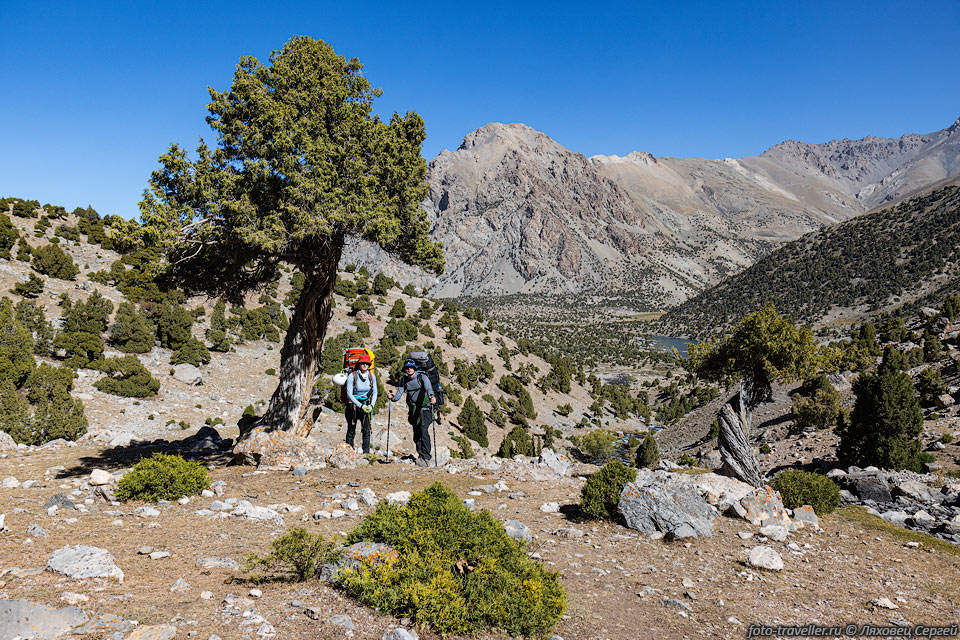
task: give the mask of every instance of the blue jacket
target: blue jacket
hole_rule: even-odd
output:
[[[349,400],[355,404],[358,408],[366,404],[372,406],[376,405],[377,397],[377,387],[375,374],[370,371],[366,374],[356,371],[348,374],[346,385],[346,393]]]

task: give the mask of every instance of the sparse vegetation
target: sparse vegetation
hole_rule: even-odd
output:
[[[209,486],[209,482],[206,469],[200,462],[186,460],[178,455],[168,455],[155,452],[150,458],[143,459],[134,466],[130,472],[124,475],[118,485],[116,493],[118,499],[122,501],[135,500],[154,502],[162,499],[176,500],[183,496],[193,496]]]
[[[787,470],[777,475],[771,484],[772,488],[780,493],[786,508],[795,509],[805,505],[810,505],[819,516],[833,512],[841,503],[839,486],[829,478],[824,476],[799,470]]]
[[[588,478],[581,492],[580,510],[584,515],[594,518],[616,521],[620,518],[617,508],[623,488],[626,484],[636,480],[637,472],[635,468],[627,466],[617,460],[613,460]]]

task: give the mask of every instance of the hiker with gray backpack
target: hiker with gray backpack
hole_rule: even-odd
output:
[[[392,399],[393,402],[398,402],[403,394],[407,393],[408,420],[413,430],[413,436],[418,455],[417,466],[428,467],[433,459],[429,428],[434,419],[434,410],[442,401],[442,392],[439,382],[439,375],[430,355],[423,352],[414,352],[404,363],[402,369],[404,375],[401,379],[399,388]]]

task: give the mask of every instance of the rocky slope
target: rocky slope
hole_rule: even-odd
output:
[[[649,309],[680,301],[727,275],[741,270],[777,246],[823,226],[845,220],[933,182],[960,174],[960,126],[960,121],[934,134],[908,134],[898,139],[868,138],[816,144],[786,141],[755,157],[722,160],[661,158],[637,151],[628,155],[583,157],[525,125],[491,123],[467,135],[458,149],[443,152],[430,163],[430,196],[425,205],[433,223],[433,235],[446,247],[448,270],[437,280],[419,277],[438,296],[592,292],[597,291],[642,292]],[[353,255],[380,265],[384,258],[363,246]]]

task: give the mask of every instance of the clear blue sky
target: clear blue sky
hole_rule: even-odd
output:
[[[0,0],[0,195],[28,197],[69,207],[91,204],[101,212],[132,216],[157,158],[173,140],[193,149],[199,136],[215,141],[204,120],[208,86],[226,89],[241,54],[263,59],[297,33],[327,40],[340,54],[361,59],[368,79],[384,90],[378,112],[415,110],[425,118],[428,135],[423,154],[430,159],[444,148],[456,148],[466,133],[490,121],[525,122],[584,155],[648,151],[658,156],[737,157],[756,154],[787,138],[820,143],[834,138],[928,133],[950,125],[960,114],[960,3],[955,0],[917,2],[853,1],[702,2],[398,3],[358,2],[80,2]]]

